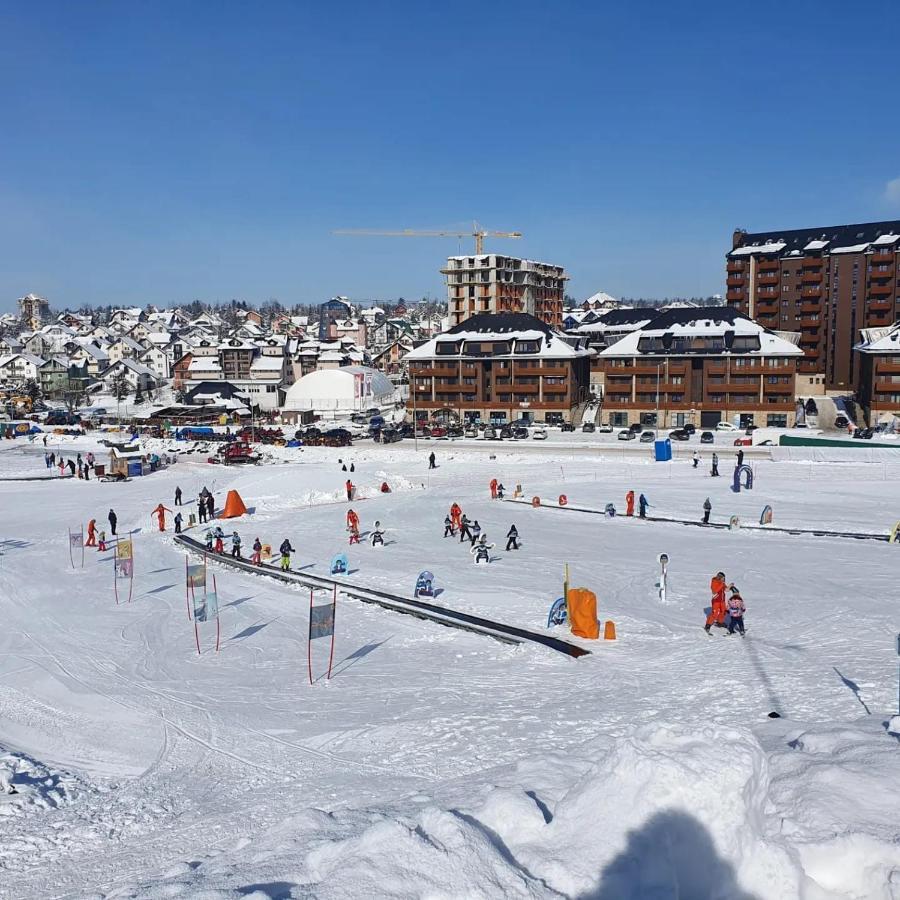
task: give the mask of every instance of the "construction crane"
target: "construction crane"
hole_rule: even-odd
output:
[[[484,251],[484,237],[491,237],[517,239],[524,237],[521,232],[510,232],[488,231],[481,228],[477,222],[473,222],[473,228],[471,232],[416,230],[406,229],[397,231],[383,230],[348,229],[334,230],[333,234],[345,236],[359,235],[372,236],[427,237],[454,237],[458,238],[473,237],[475,241],[475,255],[481,255]]]

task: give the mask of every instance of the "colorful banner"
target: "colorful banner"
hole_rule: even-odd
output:
[[[208,610],[205,594],[193,594],[193,611],[195,622],[206,622]]]
[[[118,583],[119,579],[129,579],[128,602],[132,600],[134,569],[133,544],[131,539],[119,539],[115,546],[114,569],[114,589],[117,605],[119,602]]]
[[[310,611],[310,627],[309,634],[310,640],[318,638],[331,636],[334,632],[334,608],[332,604],[313,606]]]
[[[190,588],[206,587],[206,568],[205,564],[188,564],[187,569],[187,583]]]
[[[215,589],[215,579],[213,579],[214,590],[206,593],[206,609],[208,618],[211,619],[215,618],[218,619],[219,613],[217,593]]]

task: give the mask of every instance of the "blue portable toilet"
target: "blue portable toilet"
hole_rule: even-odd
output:
[[[143,476],[143,471],[142,464],[140,460],[128,461],[128,476],[130,477]]]
[[[668,438],[660,440],[656,440],[654,445],[655,449],[655,460],[659,462],[666,461],[671,461],[672,455],[671,440]]]

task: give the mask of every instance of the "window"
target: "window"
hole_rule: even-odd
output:
[[[624,412],[612,412],[610,416],[610,422],[613,427],[628,427],[628,415]]]
[[[774,427],[787,428],[787,414],[767,414],[767,427]]]

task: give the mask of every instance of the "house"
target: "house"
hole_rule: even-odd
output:
[[[143,364],[131,359],[124,359],[116,362],[106,368],[98,380],[106,392],[113,393],[118,379],[123,376],[131,390],[144,393],[156,389],[159,384],[159,380],[155,372]]]
[[[10,335],[0,335],[0,356],[22,352],[25,348],[22,342],[17,338]],[[40,353],[35,354],[40,356]]]
[[[172,372],[173,386],[175,390],[182,390],[189,379],[189,373],[190,365],[194,358],[192,352],[188,352],[177,359],[172,368]]]
[[[412,341],[408,339],[396,339],[373,357],[373,367],[389,375],[399,375],[403,367],[401,363],[405,356],[413,347]]]
[[[39,372],[45,361],[41,358],[28,353],[16,353],[0,358],[0,381],[10,382],[39,381]]]
[[[156,374],[159,379],[167,379],[171,377],[171,365],[169,357],[165,350],[157,346],[152,346],[151,348],[144,351],[137,357],[140,362],[149,368]]]
[[[137,358],[144,352],[145,348],[137,341],[128,335],[123,335],[116,338],[107,349],[110,364],[125,358]]]
[[[68,360],[62,357],[55,356],[46,360],[39,370],[39,379],[42,396],[46,399],[61,399],[70,389],[70,376]]]
[[[70,342],[65,345],[64,350],[70,360],[77,364],[86,364],[89,376],[96,377],[109,366],[109,355],[96,344],[90,342],[83,344],[75,342]]]

